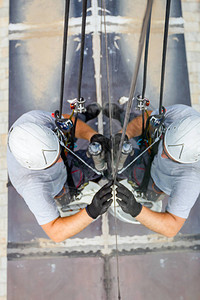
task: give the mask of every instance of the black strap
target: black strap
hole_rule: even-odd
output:
[[[77,189],[74,183],[74,181],[72,175],[72,168],[73,167],[69,166],[67,158],[65,154],[64,148],[62,146],[61,152],[61,156],[66,167],[67,175],[67,182],[71,196],[75,194],[77,191]]]
[[[152,146],[151,151],[147,165],[145,166],[145,170],[144,174],[143,179],[139,187],[139,191],[144,193],[144,195],[147,191],[148,186],[150,178],[150,176],[151,166],[154,158],[158,151],[158,148],[159,142],[158,142]]]
[[[63,99],[64,91],[65,73],[66,60],[67,42],[68,26],[69,12],[69,8],[70,0],[66,0],[65,11],[64,31],[63,40],[63,52],[62,63],[61,80],[60,97],[60,105],[59,118],[61,118],[62,114]]]
[[[85,35],[86,20],[87,10],[87,0],[83,0],[82,3],[82,23],[81,40],[81,49],[79,66],[79,70],[78,87],[78,93],[77,98],[79,102],[79,100],[81,96],[81,92],[82,76],[83,67],[84,53]],[[72,129],[71,136],[71,143],[72,151],[74,148],[74,142],[76,126],[77,123],[78,113],[76,113],[75,118],[74,125]]]
[[[166,7],[165,24],[164,36],[163,45],[162,65],[161,74],[160,94],[159,112],[160,115],[162,110],[163,94],[164,84],[165,68],[166,58],[167,46],[168,34],[169,20],[170,8],[171,0],[167,0]]]
[[[144,62],[143,79],[143,85],[142,94],[142,98],[143,100],[145,96],[146,86],[147,72],[148,58],[149,40],[150,33],[151,23],[151,16],[152,6],[151,9],[150,13],[148,26],[146,34],[145,52],[144,55]],[[144,114],[144,110],[142,110],[142,140],[144,145],[144,133],[145,129]]]

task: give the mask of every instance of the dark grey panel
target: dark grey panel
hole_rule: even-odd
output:
[[[44,260],[46,259],[31,260],[15,262],[8,262],[8,300],[28,300],[26,299],[35,300],[61,300],[65,299],[76,300],[81,300],[85,299],[90,300],[94,300],[94,294],[96,299],[106,299],[104,288],[104,271],[102,263],[103,259],[98,258],[59,258]]]
[[[175,254],[165,254],[155,255],[120,257],[119,261],[121,294],[123,299],[128,300],[136,299],[147,300],[157,300],[164,299],[162,300],[181,299],[190,299],[199,300],[199,284],[197,279],[200,274],[200,257],[199,253],[195,254],[191,253],[177,253]],[[114,258],[111,259],[111,266],[112,274],[116,274],[116,262]],[[114,285],[111,294],[110,299],[117,299],[117,289]]]
[[[90,299],[105,300],[118,299],[118,291],[116,261],[116,257],[108,258],[103,259],[99,257],[81,258],[63,258],[13,261],[8,263],[8,300],[34,300],[38,299],[43,300],[65,299],[76,300]],[[134,299],[149,300],[162,300],[181,299],[188,299],[199,300],[199,294],[200,258],[200,253],[189,253],[161,254],[157,254],[137,256],[123,256],[119,257],[119,266],[120,274],[119,278],[121,295],[121,299],[130,300]],[[106,260],[106,267],[103,265]]]

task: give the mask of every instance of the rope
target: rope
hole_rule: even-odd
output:
[[[106,26],[106,9],[105,0],[103,0],[104,21],[105,39],[106,62],[106,70],[107,80],[108,90],[109,110],[109,118],[110,132],[110,136],[112,144],[111,149],[111,158],[112,174],[114,174],[114,160],[113,141],[112,136],[113,136],[112,117],[111,99],[110,90],[110,85],[109,66],[108,47],[107,35]],[[113,193],[114,209],[115,231],[115,238],[116,252],[117,272],[117,278],[118,296],[118,300],[121,300],[120,284],[119,267],[119,257],[118,242],[117,227],[116,208],[116,201],[115,192]]]
[[[165,70],[166,58],[167,46],[168,34],[169,20],[170,8],[171,0],[167,0],[166,5],[165,25],[164,33],[163,48],[162,62],[161,77],[160,94],[159,110],[159,114],[163,113],[162,112],[163,93],[164,83]]]
[[[77,99],[79,100],[81,96],[81,92],[82,76],[83,66],[84,54],[85,36],[86,19],[87,9],[87,0],[83,0],[82,3],[82,21],[81,38],[81,50],[80,54],[79,69],[78,89],[78,97]]]
[[[65,73],[66,60],[67,42],[68,28],[69,12],[69,8],[70,0],[66,0],[65,9],[65,15],[64,28],[63,43],[63,47],[62,64],[61,79],[60,96],[60,104],[59,117],[60,119],[62,115],[63,99],[64,91]]]
[[[142,98],[143,100],[145,96],[146,86],[147,70],[148,57],[149,41],[150,32],[151,24],[151,17],[152,7],[151,9],[149,19],[147,32],[146,37],[145,49],[144,62],[143,79],[143,85],[142,94]],[[145,136],[144,135],[145,128],[144,119],[144,110],[142,110],[142,140],[144,141]]]
[[[136,157],[126,166],[120,170],[119,169],[118,174],[121,174],[122,173],[128,168],[138,159],[146,152],[155,144],[159,141],[161,136],[160,136],[156,138],[155,141],[142,152]]]
[[[82,3],[82,19],[81,38],[81,48],[79,66],[79,71],[78,86],[77,99],[79,102],[81,95],[82,75],[83,67],[84,53],[85,35],[86,20],[87,10],[87,0],[83,0]],[[77,111],[75,114],[75,118],[74,125],[72,129],[71,140],[72,140],[71,144],[72,150],[74,147],[74,142],[76,126],[78,115]]]
[[[60,145],[62,146],[73,155],[78,159],[89,168],[94,172],[99,175],[102,175],[102,173],[93,168],[88,164],[80,157],[68,147],[61,141],[60,140]]]
[[[136,85],[141,59],[142,54],[144,45],[144,41],[146,34],[150,16],[151,11],[153,3],[153,0],[149,0],[147,3],[145,14],[143,20],[142,28],[139,41],[138,51],[136,59],[135,67],[135,71],[133,75],[132,82],[130,90],[129,99],[127,105],[124,123],[122,131],[122,135],[121,140],[119,147],[119,151],[116,163],[115,170],[114,178],[114,182],[116,182],[117,173],[121,151],[122,151],[122,146],[124,141],[126,129],[127,127],[130,115],[130,111],[132,103],[132,101]]]

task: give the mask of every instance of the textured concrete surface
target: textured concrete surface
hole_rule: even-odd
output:
[[[0,3],[0,299],[5,300],[7,293],[6,285],[7,279],[7,263],[6,259],[7,237],[7,190],[6,185],[7,181],[6,160],[6,144],[8,125],[8,38],[9,6],[9,0],[1,0]]]

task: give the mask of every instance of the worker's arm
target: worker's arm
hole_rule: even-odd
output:
[[[116,183],[117,187],[117,202],[125,212],[131,215],[142,224],[151,230],[163,235],[167,237],[172,237],[176,235],[179,231],[183,225],[186,219],[176,216],[168,212],[155,212],[137,202],[133,194],[123,185],[119,183]]]
[[[135,137],[140,136],[142,133],[142,115],[139,116],[135,118],[131,121],[128,123],[126,131],[126,135],[127,135],[129,139]],[[144,114],[144,124],[146,124],[146,122],[149,114],[149,116],[150,116],[152,112],[153,111],[148,111],[148,116],[146,112]]]
[[[52,221],[48,223],[41,226],[45,232],[52,240],[56,242],[60,242],[65,240],[75,235],[81,231],[85,228],[95,219],[100,215],[106,212],[112,201],[112,191],[111,187],[113,182],[109,182],[102,187],[94,196],[92,200],[91,204],[79,212],[71,216],[65,217],[59,217]]]
[[[135,217],[138,221],[146,227],[153,231],[163,235],[167,237],[172,237],[176,235],[179,232],[183,225],[186,219],[176,216],[175,215],[168,212],[155,212],[144,206],[143,206],[141,211],[138,216]]]
[[[86,211],[86,209],[84,209],[74,215],[66,217],[59,217],[56,219],[48,223],[41,226],[47,235],[55,242],[60,242],[75,235],[81,231],[89,225],[93,220],[94,219],[90,217]]]
[[[75,134],[75,137],[78,138],[85,139],[89,141],[90,141],[91,137],[95,134],[97,134],[97,132],[84,122],[79,119],[77,119]],[[68,118],[71,116],[67,114],[64,114],[63,116],[64,118]],[[72,119],[72,120],[74,124],[75,119],[74,116]]]

